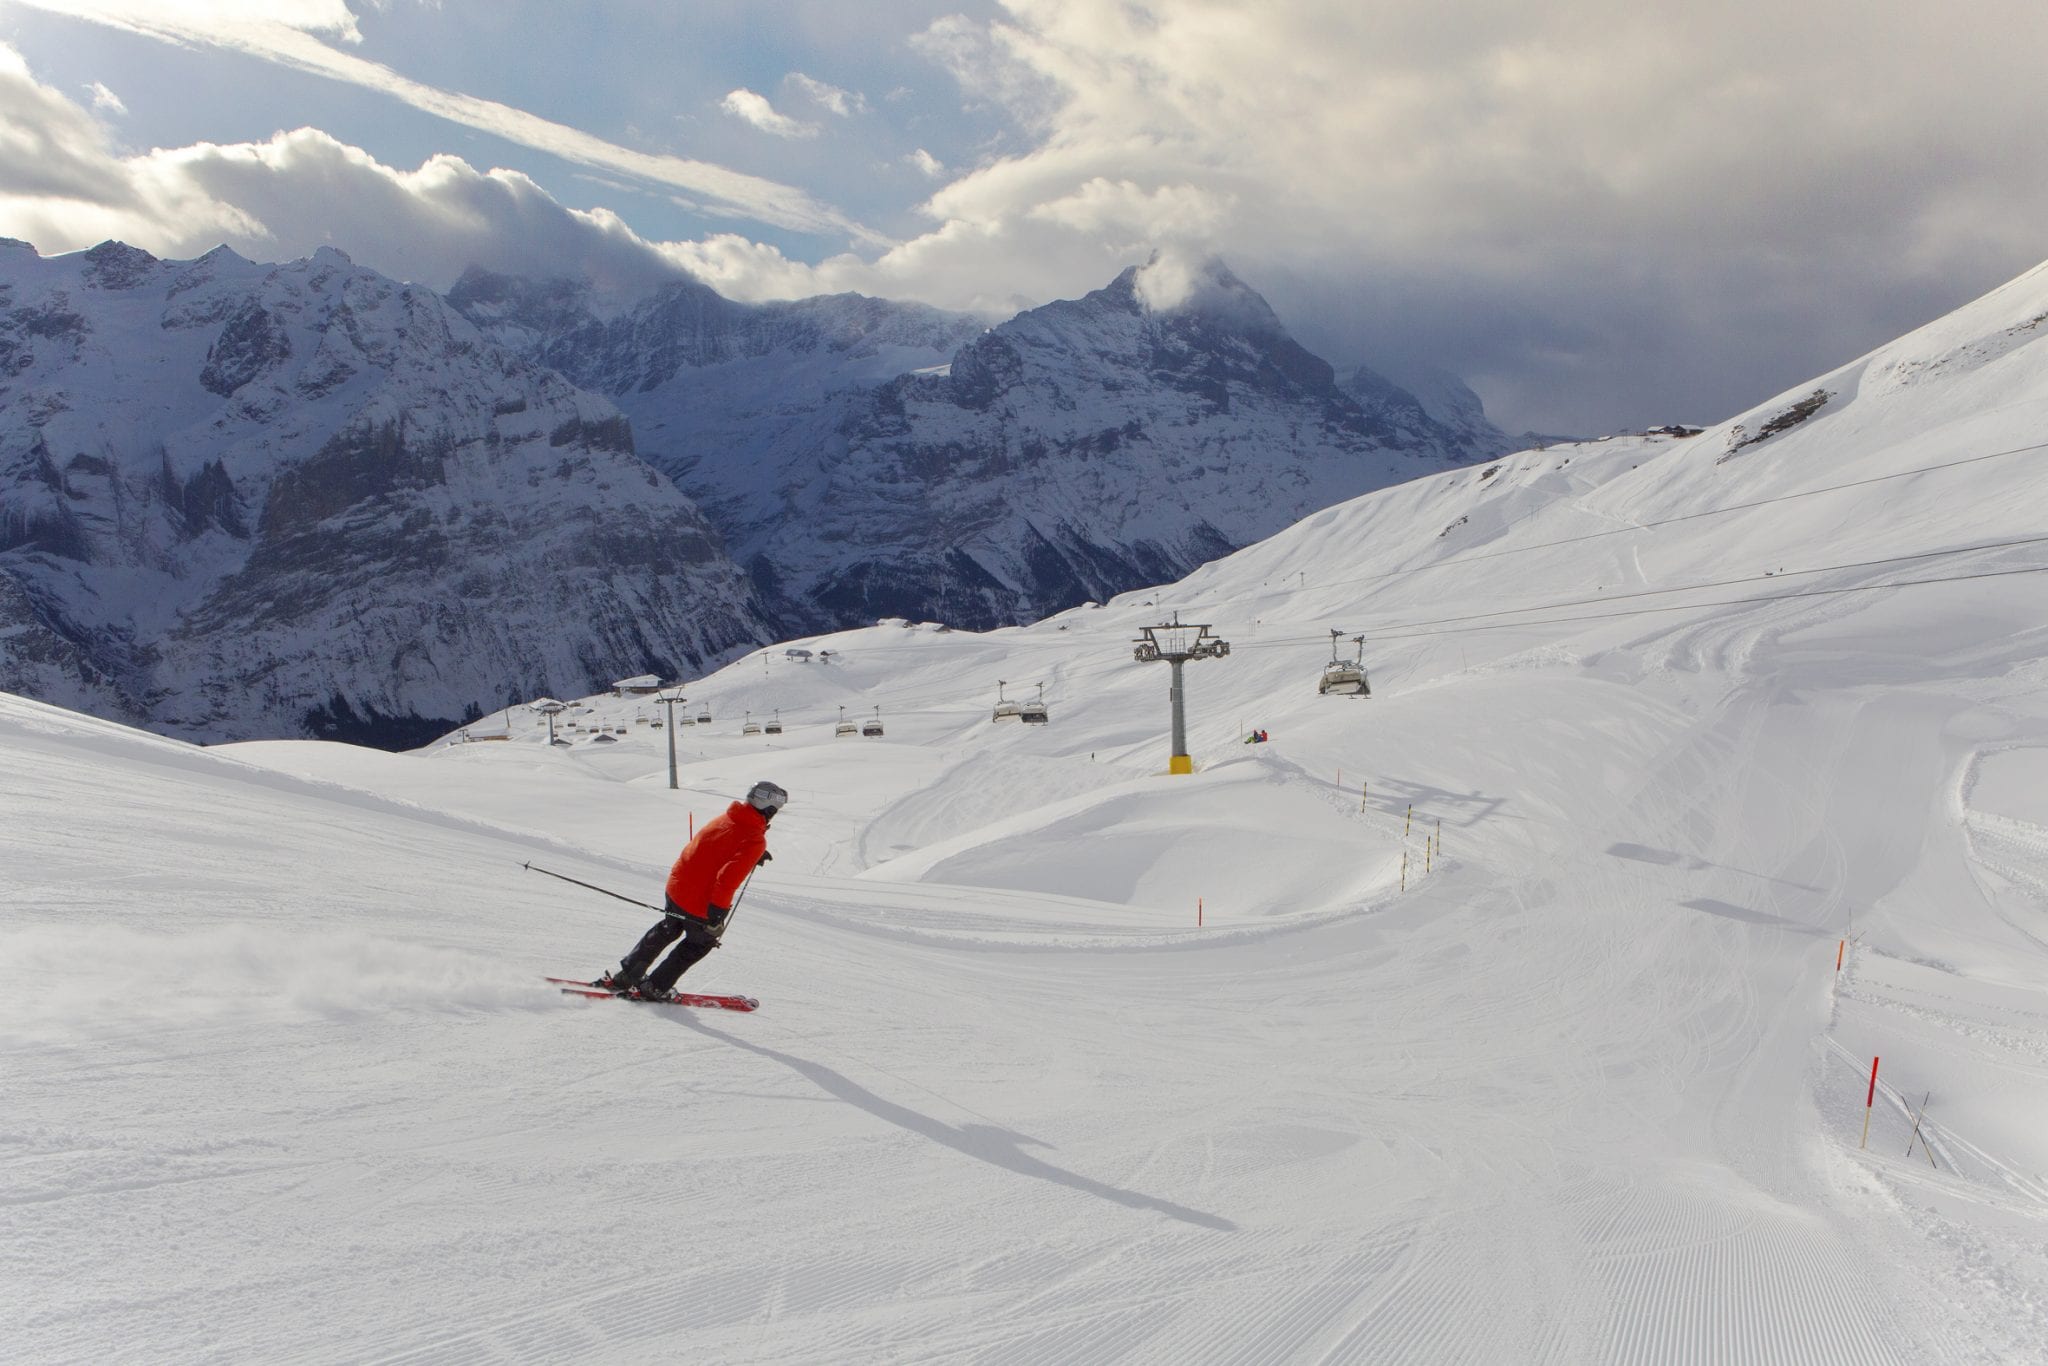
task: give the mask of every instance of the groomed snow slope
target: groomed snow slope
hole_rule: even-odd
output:
[[[2042,272],[1738,421],[1746,438],[1824,388],[1810,417],[1749,445],[1732,428],[1532,452],[1358,499],[1161,590],[987,636],[890,625],[818,639],[829,665],[758,654],[684,690],[713,723],[655,731],[649,702],[592,700],[563,749],[523,710],[413,757],[297,743],[194,749],[19,701],[0,701],[0,1058],[10,1102],[0,1124],[0,1336],[21,1359],[546,1360],[629,1355],[702,1361],[1779,1362],[2038,1360],[2048,1317],[2048,574],[2048,543],[1934,554],[2043,536],[2048,279]],[[520,869],[526,860],[652,899],[684,830],[761,776],[795,794],[727,944],[687,981],[764,999],[747,1017],[568,1000],[536,978],[608,965],[651,917]],[[1174,609],[1232,641],[1231,656],[1187,668],[1195,776],[1165,777],[1166,669],[1130,661],[1129,638]],[[1317,697],[1330,626],[1368,635],[1372,700]],[[995,679],[1052,705],[1049,727],[991,726]],[[882,739],[834,738],[838,708],[887,723]],[[1859,1149],[1871,1056],[1883,1056],[1867,1151]],[[668,792],[663,744],[675,736],[684,790]],[[780,709],[784,735],[740,734]]]

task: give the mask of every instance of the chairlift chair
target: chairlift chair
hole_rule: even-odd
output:
[[[708,704],[701,707],[696,719],[696,724],[711,724],[712,720],[712,716]]]
[[[839,737],[857,735],[860,727],[845,718],[845,709],[842,705],[839,709],[840,717],[835,727],[835,738]]]
[[[1049,712],[1043,700],[1043,683],[1039,683],[1037,699],[1019,705],[1019,720],[1026,724],[1047,724],[1049,720]]]
[[[761,725],[752,721],[750,712],[745,712],[742,735],[747,736],[758,735],[762,733]]]
[[[992,722],[997,723],[1021,721],[1022,717],[1022,709],[1019,703],[1005,699],[1003,692],[1005,681],[998,680],[998,701],[993,710]]]
[[[1341,631],[1332,630],[1332,658],[1324,668],[1318,684],[1318,695],[1329,695],[1370,697],[1368,674],[1362,658],[1364,636],[1353,637],[1357,650],[1355,658],[1346,659],[1337,653]]]
[[[779,735],[783,733],[783,727],[779,719],[779,708],[764,728],[765,733],[769,735]]]
[[[880,709],[875,707],[875,716],[863,722],[860,729],[860,734],[864,737],[882,737],[885,732],[879,713]]]

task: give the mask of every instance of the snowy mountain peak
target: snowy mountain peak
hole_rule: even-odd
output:
[[[82,253],[84,265],[81,278],[86,285],[103,290],[122,290],[134,288],[149,278],[160,264],[158,258],[143,250],[118,241],[108,240]]]
[[[1217,257],[1192,258],[1173,253],[1156,253],[1148,263],[1119,277],[1120,283],[1128,277],[1131,288],[1149,309],[1157,313],[1185,313],[1203,316],[1222,326],[1244,333],[1287,335],[1287,330],[1262,295],[1243,282]]]
[[[635,457],[630,425],[610,402],[485,339],[438,295],[356,266],[339,250],[271,267],[218,250],[192,262],[164,262],[114,242],[75,256],[0,255],[0,626],[29,647],[0,654],[0,685],[203,737],[324,732],[400,741],[498,701],[506,690],[569,690],[603,676],[693,668],[757,634],[752,594],[691,501]]]

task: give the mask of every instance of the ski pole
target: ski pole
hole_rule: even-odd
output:
[[[733,905],[728,909],[728,913],[717,932],[717,938],[722,941],[723,935],[729,927],[751,882],[752,878],[761,865],[757,863],[754,870],[751,870],[733,900]]]
[[[655,907],[615,892],[551,871],[528,862],[521,865],[524,869],[540,873],[607,896],[662,914],[666,908]]]

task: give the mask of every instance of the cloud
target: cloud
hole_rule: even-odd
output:
[[[119,163],[105,150],[105,132],[85,110],[54,90],[35,82],[19,53],[0,44],[0,185],[8,196],[22,200],[79,200],[130,209],[140,204],[134,188]]]
[[[94,81],[88,87],[92,96],[92,106],[95,110],[109,113],[119,116],[125,116],[128,111],[122,100],[110,89],[100,82]]]
[[[46,253],[70,251],[116,237],[166,257],[193,257],[223,242],[258,260],[303,256],[324,243],[342,246],[361,264],[444,289],[470,264],[538,276],[585,275],[607,290],[631,294],[680,275],[682,262],[659,245],[640,239],[612,212],[569,209],[518,171],[480,171],[456,156],[433,156],[413,172],[392,168],[316,129],[298,129],[258,143],[200,144],[123,157],[112,151],[106,131],[74,102],[34,81],[16,52],[0,45],[0,233],[24,238]]]
[[[779,113],[765,97],[741,87],[730,92],[723,98],[720,106],[725,112],[762,131],[784,138],[802,138],[815,136],[818,131],[817,125],[802,122]]]
[[[788,83],[816,104],[841,119],[867,110],[866,100],[860,95],[817,80],[801,72],[792,72],[786,79]]]
[[[115,158],[87,110],[0,70],[0,181],[10,222],[59,226],[74,239],[89,212],[172,241],[257,223],[276,251],[297,254],[331,211],[333,239],[379,267],[431,281],[461,249],[543,261],[547,241],[618,272],[687,267],[730,296],[755,299],[848,289],[994,313],[1086,291],[1159,248],[1219,254],[1270,299],[1297,336],[1341,367],[1362,359],[1442,366],[1475,381],[1503,423],[1566,431],[1723,416],[1896,335],[2039,261],[2048,206],[2048,141],[2011,135],[2032,123],[2048,11],[2035,0],[1980,0],[1961,17],[1901,0],[1675,6],[1596,0],[1533,7],[1520,0],[1270,0],[1254,9],[1232,0],[999,0],[992,17],[947,16],[914,37],[913,51],[950,73],[971,115],[903,157],[932,182],[904,240],[889,242],[800,190],[701,163],[637,153],[490,102],[426,88],[342,50],[354,26],[341,0],[301,0],[281,24],[266,3],[169,9],[139,0],[20,0],[179,42],[233,49],[358,85],[711,211],[815,235],[810,249],[751,241],[747,223],[688,242],[645,242],[608,214],[573,215],[527,179],[445,158],[399,172],[307,129],[261,143]],[[797,71],[776,92],[788,107],[839,119],[835,88]],[[875,117],[930,118],[897,89]],[[341,200],[358,189],[388,223]]]
[[[2036,263],[2048,206],[2048,143],[2010,136],[2035,121],[2036,66],[2048,20],[2037,0],[1986,0],[1962,20],[1894,0],[1678,7],[1598,0],[1537,7],[1513,0],[1358,5],[1331,0],[1272,0],[1255,8],[1220,0],[1007,0],[995,21],[942,18],[916,39],[917,49],[952,72],[968,102],[1000,106],[1029,144],[988,158],[937,191],[923,207],[935,226],[875,259],[880,280],[928,270],[940,290],[974,277],[967,260],[1069,293],[1100,283],[1104,255],[1161,237],[1216,251],[1268,292],[1299,334],[1337,361],[1402,354],[1474,375],[1511,420],[1570,427],[1720,415],[1854,355]]]
[[[716,212],[794,231],[844,237],[879,246],[887,239],[799,189],[703,161],[631,149],[501,103],[447,91],[413,81],[380,64],[336,50],[315,36],[328,31],[347,40],[359,39],[352,13],[338,0],[209,0],[167,3],[162,0],[16,0],[35,7],[175,43],[215,47],[254,56],[293,69],[383,93],[423,112],[589,167],[684,191]]]

